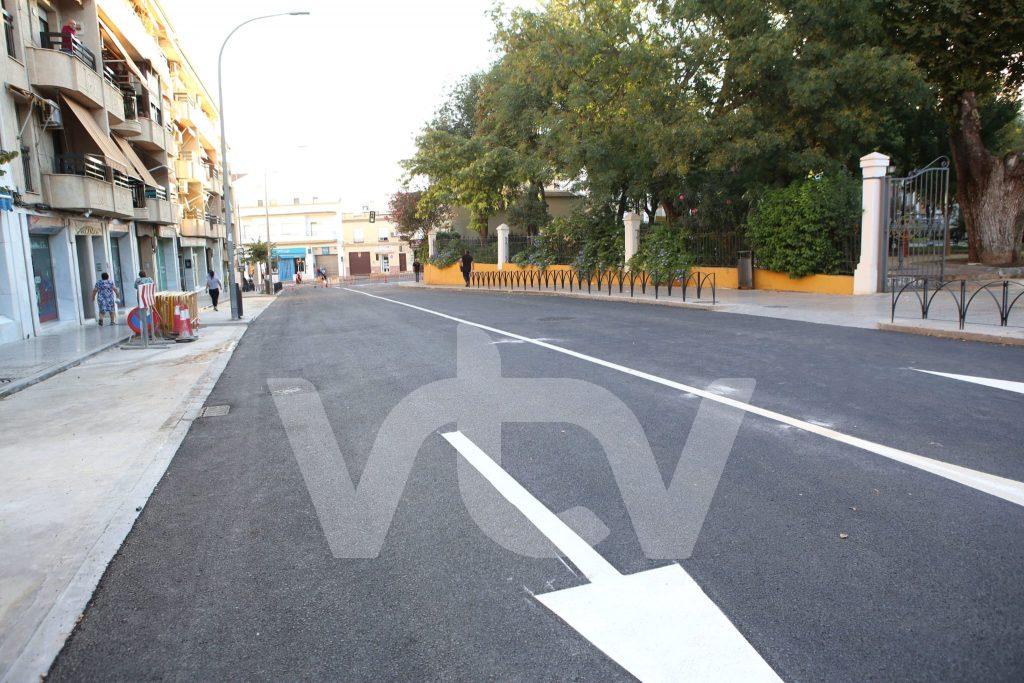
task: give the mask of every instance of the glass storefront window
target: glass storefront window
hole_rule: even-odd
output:
[[[44,235],[32,235],[30,239],[31,253],[38,313],[40,323],[58,320],[57,294],[53,271],[52,257],[50,248],[49,237]]]

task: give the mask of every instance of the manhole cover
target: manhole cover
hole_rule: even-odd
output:
[[[215,405],[203,408],[200,417],[213,417],[224,416],[228,414],[230,409],[230,405]]]

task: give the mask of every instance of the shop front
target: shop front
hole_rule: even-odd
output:
[[[276,266],[280,282],[285,283],[294,280],[296,272],[302,273],[305,278],[307,247],[291,247],[289,248],[274,248],[272,251],[272,261],[276,262]]]
[[[36,319],[41,328],[61,322],[81,322],[80,310],[81,286],[78,281],[76,263],[76,237],[58,216],[31,215],[28,221],[28,228],[32,270],[31,277]]]

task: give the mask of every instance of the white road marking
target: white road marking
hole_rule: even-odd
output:
[[[1000,389],[1021,394],[1024,394],[1024,382],[1019,382],[972,376],[948,373],[914,368],[909,369],[919,372],[981,385]]]
[[[704,680],[709,681],[780,681],[777,675],[715,604],[678,563],[630,575],[623,575],[462,433],[457,431],[441,435],[585,575],[590,584],[533,596],[630,673],[642,681]]]
[[[408,303],[357,290],[345,288],[352,292],[398,305],[529,343],[604,367],[684,392],[715,401],[787,425],[864,450],[958,483],[1024,507],[1024,483],[933,459],[843,433],[833,429],[684,384],[545,342]]]

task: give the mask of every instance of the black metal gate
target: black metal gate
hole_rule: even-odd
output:
[[[945,276],[945,262],[949,247],[949,233],[951,206],[949,192],[949,159],[941,157],[926,166],[914,171],[904,178],[888,178],[886,198],[886,214],[888,222],[887,243],[887,286],[899,288],[918,278],[926,278],[934,282],[943,280]]]

